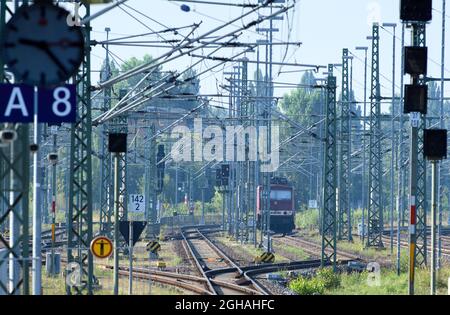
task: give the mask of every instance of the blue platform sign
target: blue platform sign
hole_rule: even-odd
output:
[[[48,123],[74,123],[76,120],[76,89],[75,85],[65,85],[51,89],[47,89],[39,88],[38,93],[38,118],[39,122]]]
[[[58,124],[61,123],[74,123],[76,120],[76,89],[75,85],[63,85],[51,89],[39,88],[37,93],[38,109],[38,121],[42,123]],[[34,88],[23,84],[0,84],[0,122],[21,123],[29,123],[33,122],[34,110]]]
[[[20,84],[0,84],[0,122],[5,122],[14,123],[18,122],[25,123],[29,123],[33,122],[34,107],[33,104],[33,96],[34,92],[33,87]]]

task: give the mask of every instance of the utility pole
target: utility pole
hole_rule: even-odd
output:
[[[53,153],[49,154],[49,159],[52,166],[52,185],[51,189],[52,193],[51,209],[52,215],[52,222],[51,226],[52,234],[51,259],[51,274],[54,275],[55,273],[55,245],[56,237],[55,233],[56,225],[56,205],[57,187],[56,183],[57,163],[57,129],[55,128],[53,132]]]
[[[34,121],[33,140],[36,147],[33,153],[33,239],[32,282],[32,295],[42,295],[42,267],[41,244],[42,222],[42,166],[41,164],[42,150],[39,146],[42,134],[42,127],[38,122],[38,103],[36,97],[37,88],[35,88],[34,111]]]
[[[380,117],[381,115],[379,71],[379,27],[378,23],[374,23],[372,29],[372,57],[371,80],[371,95],[370,118],[370,135],[369,177],[368,182],[369,186],[368,193],[369,200],[368,217],[368,224],[367,247],[375,247],[382,248],[383,220],[382,198],[381,196],[382,178],[381,131],[381,122]]]
[[[145,142],[145,156],[148,157],[148,162],[145,163],[145,186],[144,190],[145,196],[152,197],[146,199],[146,219],[148,223],[157,223],[157,198],[158,194],[157,187],[157,169],[156,150],[156,146],[157,148],[155,133],[156,135],[156,128],[155,124],[151,124],[148,128],[147,139],[152,139]],[[148,232],[150,229],[150,224],[147,224]]]
[[[411,160],[415,160],[416,165],[415,169],[411,168],[411,178],[414,171],[416,176],[415,189],[415,193],[411,192],[411,197],[415,198],[416,222],[416,238],[415,247],[416,251],[415,255],[415,259],[417,266],[427,266],[427,217],[426,210],[427,206],[426,181],[426,162],[423,154],[424,146],[423,148],[424,142],[423,134],[426,127],[426,120],[425,115],[419,115],[418,124],[417,126],[412,128],[412,138],[415,138],[416,142],[413,148],[411,145],[411,151],[414,156]],[[413,24],[413,46],[420,47],[425,47],[426,43],[426,27],[425,23]],[[417,78],[417,84],[422,85],[426,84],[424,76],[423,78]]]
[[[111,181],[111,166],[112,162],[111,155],[108,149],[107,139],[109,131],[110,122],[104,122],[101,127],[100,145],[101,151],[101,159],[100,176],[101,180],[100,199],[100,230],[101,234],[110,237],[112,232],[111,228],[112,222],[113,205],[112,200],[113,195]],[[100,79],[104,82],[108,81],[111,77],[110,61],[109,56],[109,36],[110,28],[105,28],[107,38],[107,42],[105,46],[106,52],[105,63],[105,67],[103,70],[103,75]],[[109,110],[111,106],[111,87],[106,87],[104,90],[103,109],[105,112]]]
[[[409,294],[414,295],[415,268],[417,265],[422,266],[426,265],[427,261],[426,212],[426,166],[424,154],[424,132],[426,121],[425,114],[427,110],[420,112],[411,112],[411,123],[410,140],[411,144],[410,151],[410,211],[409,258]],[[413,46],[418,47],[425,47],[425,22],[416,22],[412,24],[413,32]],[[425,74],[420,75],[412,75],[412,83],[416,88],[425,84]],[[422,107],[426,104],[420,104]]]
[[[437,209],[437,201],[439,197],[437,191],[438,185],[437,172],[437,168],[438,160],[431,160],[432,168],[432,181],[431,202],[432,206],[431,211],[432,220],[431,235],[431,246],[432,244],[431,253],[431,275],[430,294],[435,296],[436,292],[436,247],[437,243],[436,238],[436,227],[437,219],[436,221]]]
[[[120,153],[114,153],[114,242],[114,247],[113,251],[114,261],[114,275],[113,294],[118,296],[119,292],[119,245],[120,247],[119,238],[119,208],[120,204],[119,199],[120,190],[119,185],[119,167]]]
[[[389,214],[390,224],[390,246],[391,256],[393,253],[393,244],[394,234],[393,230],[394,220],[394,209],[395,205],[394,198],[394,192],[395,160],[396,144],[395,121],[395,77],[396,73],[395,69],[396,65],[396,31],[397,23],[382,23],[383,28],[392,27],[393,31],[393,55],[392,78],[392,89],[391,112],[391,148],[390,171],[390,210]]]
[[[444,68],[445,60],[445,45],[446,23],[446,0],[443,0],[442,5],[442,30],[441,65],[441,80],[440,85],[441,89],[440,102],[440,128],[443,129],[445,128],[444,117],[444,108],[445,82],[444,78],[445,74],[445,66]],[[438,181],[438,195],[439,193],[438,202],[438,213],[439,217],[438,230],[438,254],[437,267],[439,270],[441,266],[442,246],[442,237],[441,239],[442,231],[443,211],[441,203],[442,190],[441,181],[441,164],[439,164],[437,179]]]
[[[349,71],[349,53],[347,48],[344,48],[342,58],[342,89],[340,117],[340,155],[339,159],[340,163],[339,174],[339,227],[338,235],[339,239],[345,238],[349,241],[352,241],[351,224],[350,195],[350,160],[351,156],[350,135],[351,130],[350,109]]]
[[[175,208],[178,206],[178,163],[175,163],[175,204],[174,202]]]
[[[129,224],[129,242],[128,246],[129,262],[129,279],[128,294],[131,295],[133,294],[133,222],[131,217],[130,215]]]
[[[367,203],[366,182],[366,137],[367,115],[367,77],[368,55],[368,47],[362,47],[360,46],[355,48],[357,50],[363,50],[365,54],[364,65],[364,94],[363,117],[363,146],[362,150],[363,158],[362,183],[362,240],[362,244],[365,244],[365,235],[367,230],[365,227],[365,214],[368,207]]]
[[[0,150],[0,163],[2,174],[0,179],[1,185],[0,194],[5,206],[5,211],[0,218],[0,227],[6,226],[9,222],[10,240],[0,239],[0,243],[5,249],[5,259],[0,260],[0,266],[9,262],[9,276],[5,279],[0,279],[0,286],[5,293],[11,295],[29,295],[29,266],[28,262],[29,256],[29,206],[28,202],[29,184],[29,128],[27,124],[14,124],[8,123],[3,125],[3,133],[8,132],[12,141],[2,141],[4,146]],[[6,0],[1,0],[0,5],[0,39],[3,39],[6,20],[6,12],[9,11],[6,4]],[[5,82],[4,61],[0,55],[0,82]],[[15,8],[18,8],[18,1],[15,1]]]
[[[207,183],[206,170],[203,175],[203,179],[201,187],[201,200],[202,204],[201,215],[201,225],[205,225],[205,192],[208,187],[207,188]]]
[[[404,91],[401,87],[399,106],[398,110],[399,116],[399,155],[397,163],[398,174],[397,197],[397,274],[400,275],[401,271],[400,259],[401,253],[401,227],[403,222],[405,205],[404,201],[405,183],[406,172],[405,159],[404,130],[404,124],[403,101]],[[405,35],[405,26],[406,25],[402,24],[402,43],[401,47],[404,47]],[[402,48],[402,55],[401,68],[404,69],[404,53]],[[403,87],[404,81],[404,77],[405,76],[401,75],[400,86]]]
[[[324,162],[323,197],[322,207],[323,206],[321,227],[322,239],[321,266],[323,267],[328,263],[332,263],[334,271],[336,271],[336,243],[337,239],[336,212],[337,164],[336,155],[337,146],[336,131],[337,127],[336,98],[336,77],[333,76],[333,65],[330,64],[328,68],[328,76],[326,86],[327,97],[326,98],[326,121],[325,125]]]
[[[237,154],[238,150],[237,146],[233,146],[233,155],[236,159],[232,162],[234,173],[234,184],[236,187],[234,196],[235,200],[234,215],[234,225],[233,229],[236,242],[239,241],[241,233],[240,225],[242,206],[242,189],[241,166],[242,163],[237,161]],[[241,66],[234,66],[236,73],[236,79],[234,84],[236,85],[235,106],[234,118],[238,118],[241,114],[242,87],[241,84]],[[235,126],[237,120],[233,120]],[[233,144],[234,142],[234,134],[233,136]]]
[[[89,249],[89,245],[92,239],[93,229],[92,223],[93,219],[92,212],[92,133],[91,78],[90,47],[90,34],[91,30],[89,22],[82,27],[85,38],[84,59],[80,71],[76,78],[77,82],[77,96],[78,102],[76,123],[72,124],[71,133],[70,170],[68,222],[67,230],[68,234],[67,256],[68,264],[76,263],[80,269],[79,272],[81,278],[79,282],[81,285],[72,287],[66,284],[66,290],[67,294],[92,294],[93,274],[93,256]],[[85,7],[86,17],[90,16],[90,4],[80,4]]]

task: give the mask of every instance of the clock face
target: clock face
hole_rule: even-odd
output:
[[[5,34],[3,43],[4,60],[10,70],[15,76],[15,81],[40,86],[49,86],[61,84],[75,74],[83,59],[84,47],[84,39],[80,28],[75,26],[69,26],[66,20],[69,12],[62,8],[49,4],[36,4],[29,6],[22,6],[8,22],[5,28]]]

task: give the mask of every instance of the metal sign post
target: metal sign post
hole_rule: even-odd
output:
[[[431,161],[432,169],[432,179],[431,202],[432,206],[431,211],[432,220],[431,235],[432,252],[431,259],[431,287],[430,294],[435,296],[436,292],[436,247],[437,243],[436,238],[436,222],[437,202],[438,198],[437,191],[437,169],[438,161],[436,160]]]
[[[129,241],[129,292],[128,290],[129,295],[132,295],[133,293],[133,289],[132,291],[133,285],[133,234],[133,222],[130,218],[129,223],[129,236],[130,234]]]
[[[119,284],[119,278],[118,274],[119,264],[119,253],[118,249],[119,243],[119,157],[120,153],[116,152],[114,155],[114,290],[113,294],[118,296],[119,290],[118,288]]]

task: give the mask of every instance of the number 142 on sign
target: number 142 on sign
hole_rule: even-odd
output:
[[[127,209],[131,212],[138,213],[145,213],[145,197],[144,195],[136,194],[131,194],[130,196],[129,209]]]

